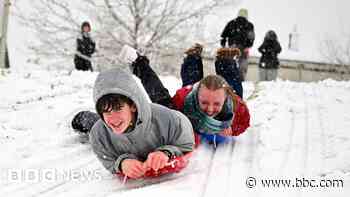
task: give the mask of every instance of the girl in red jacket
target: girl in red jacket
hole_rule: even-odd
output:
[[[225,141],[232,136],[237,136],[244,132],[249,127],[250,117],[249,111],[246,105],[239,96],[236,95],[233,90],[225,80],[225,79],[217,75],[209,75],[204,78],[198,83],[192,86],[186,86],[178,90],[173,98],[173,103],[176,109],[182,111],[190,120],[194,129],[196,138],[197,146],[201,139],[205,140],[216,147],[217,144]]]

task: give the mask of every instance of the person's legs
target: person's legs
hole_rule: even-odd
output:
[[[168,89],[166,89],[162,82],[159,78],[157,74],[152,68],[149,64],[149,61],[146,56],[140,56],[133,62],[132,66],[132,70],[133,74],[137,76],[140,80],[148,95],[153,103],[156,103],[164,106],[169,108],[173,108],[170,95]]]
[[[241,81],[245,81],[246,79],[247,72],[248,68],[248,62],[247,58],[243,57],[242,56],[239,60],[239,70]]]
[[[89,70],[89,71],[93,72],[93,70],[92,66],[91,61],[87,61],[86,64],[87,70]]]
[[[91,67],[91,65],[90,61],[84,59],[76,55],[74,59],[75,68],[78,70],[86,71],[89,70],[89,64]]]
[[[278,69],[267,69],[268,71],[267,70],[267,75],[266,76],[268,81],[271,81],[276,80],[278,72]]]
[[[266,77],[267,73],[266,75],[267,71],[266,70],[268,69],[261,68],[257,69],[259,70],[259,81],[266,81],[267,79],[267,75]]]

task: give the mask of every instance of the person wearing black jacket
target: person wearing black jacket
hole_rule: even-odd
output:
[[[241,56],[240,51],[238,48],[222,48],[218,49],[216,58],[215,63],[215,68],[216,74],[222,76],[232,88],[238,96],[240,96],[243,100],[243,88],[241,79],[239,74],[238,63],[237,64],[240,54]]]
[[[262,81],[266,81],[275,80],[277,76],[278,72],[279,64],[278,55],[281,51],[282,50],[276,34],[274,31],[271,30],[266,33],[264,40],[262,44],[258,49],[258,50],[262,55],[259,62],[259,80]]]
[[[203,49],[203,46],[197,43],[195,46],[190,48],[185,52],[186,56],[183,61],[183,63],[181,66],[181,72],[182,86],[192,85],[197,82],[201,80],[203,77],[203,66],[201,54]]]
[[[91,62],[91,56],[95,51],[95,43],[92,39],[90,35],[91,27],[89,22],[83,22],[81,28],[81,35],[77,40],[77,50],[74,59],[75,68],[78,70],[89,71],[87,70],[93,71],[93,70]]]
[[[247,60],[248,56],[249,48],[252,47],[255,39],[254,25],[248,21],[248,11],[245,9],[239,9],[238,17],[228,23],[225,27],[221,35],[221,46],[224,47],[228,44],[228,47],[239,48],[241,52],[241,55],[238,62],[239,64],[239,68],[241,80],[244,81],[246,77],[248,66],[248,62]]]

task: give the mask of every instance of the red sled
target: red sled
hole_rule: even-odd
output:
[[[156,171],[152,169],[148,170],[145,174],[143,178],[152,178],[160,176],[167,174],[174,173],[178,173],[182,170],[187,166],[189,162],[189,158],[192,156],[192,152],[191,152],[182,156],[176,157],[176,156],[171,159],[170,160],[166,165],[165,167]],[[123,179],[123,183],[125,183],[129,177],[128,177],[122,173],[117,173],[118,176]]]

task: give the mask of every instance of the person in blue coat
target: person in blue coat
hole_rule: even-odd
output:
[[[203,49],[203,46],[197,43],[192,47],[190,48],[185,52],[186,56],[183,61],[183,63],[181,67],[181,76],[183,87],[188,85],[192,85],[197,82],[201,80],[203,77],[203,66],[201,54]]]
[[[216,74],[222,76],[235,91],[238,96],[243,99],[243,92],[242,81],[240,75],[238,60],[241,53],[239,49],[237,48],[220,48],[217,52],[217,56],[215,62],[215,68]]]

